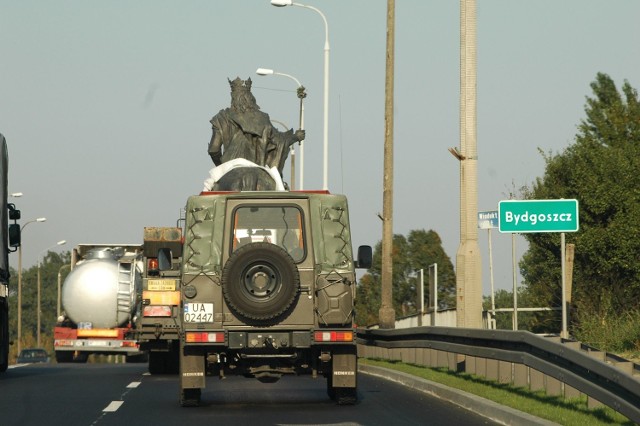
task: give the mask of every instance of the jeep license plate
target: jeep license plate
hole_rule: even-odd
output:
[[[188,303],[184,305],[184,322],[189,323],[213,323],[213,303]]]

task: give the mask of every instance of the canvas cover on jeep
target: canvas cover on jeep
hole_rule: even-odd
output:
[[[201,274],[219,276],[224,265],[221,265],[222,257],[223,234],[227,195],[202,195],[190,197],[187,203],[183,274],[196,276]],[[320,194],[303,194],[310,199],[311,229],[315,259],[315,264],[319,266],[321,274],[342,273],[353,272],[354,269],[347,201],[343,195]],[[259,193],[253,193],[252,202],[260,198]],[[273,193],[265,193],[265,198],[273,199]]]
[[[188,199],[186,210],[186,223],[183,262],[183,274],[196,276],[202,274],[220,276],[221,268],[223,234],[226,202],[226,197],[220,196],[193,196]]]

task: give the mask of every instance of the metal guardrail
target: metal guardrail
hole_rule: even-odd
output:
[[[542,337],[526,331],[487,330],[444,327],[413,327],[415,328],[389,330],[377,329],[357,329],[357,343],[364,346],[366,356],[367,348],[387,348],[390,352],[411,350],[415,351],[429,349],[473,357],[489,359],[524,365],[570,386],[619,412],[635,422],[640,423],[640,380],[633,375],[633,371],[640,371],[640,367],[633,364],[629,373],[605,361],[605,356],[601,361],[588,352],[589,348],[576,342]],[[465,363],[457,365],[457,371],[464,371]],[[391,359],[401,359],[397,354],[389,353]],[[610,357],[606,357],[610,361],[617,361]],[[415,352],[411,357],[415,360]]]

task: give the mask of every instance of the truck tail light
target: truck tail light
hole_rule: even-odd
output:
[[[78,338],[122,338],[122,329],[117,328],[110,329],[94,328],[96,329],[77,329],[77,334]]]
[[[171,306],[161,305],[148,305],[143,308],[143,317],[172,317],[172,311]]]
[[[351,331],[316,331],[314,334],[314,340],[317,342],[352,342],[355,334]]]
[[[224,343],[225,339],[225,332],[186,332],[185,338],[187,343]]]

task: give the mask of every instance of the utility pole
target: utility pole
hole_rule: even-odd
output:
[[[393,245],[393,147],[394,112],[393,104],[394,94],[394,57],[395,23],[395,0],[387,0],[387,34],[386,57],[385,106],[385,124],[383,190],[383,225],[382,246],[381,307],[379,311],[379,320],[380,328],[387,329],[395,328],[395,311],[393,307],[392,253]]]
[[[457,275],[457,327],[482,328],[482,294],[481,267],[477,228],[477,173],[476,108],[476,0],[460,0],[460,34],[461,38],[460,55],[460,151],[458,157],[460,164],[460,243],[456,257]]]

